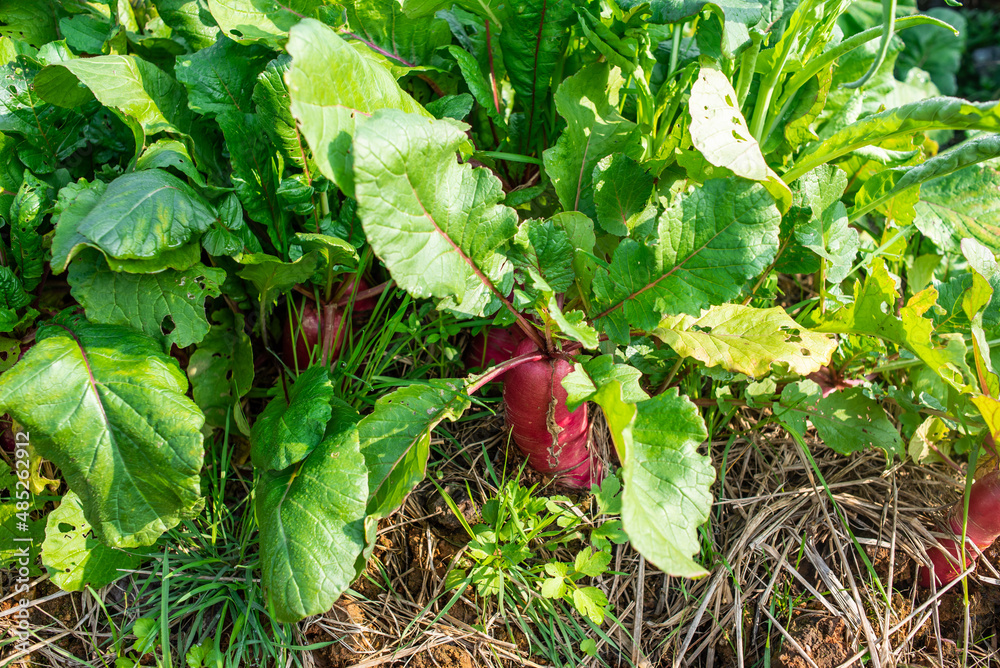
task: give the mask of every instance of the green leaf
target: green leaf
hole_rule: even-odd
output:
[[[572,2],[550,2],[546,0],[523,0],[512,6],[509,15],[504,18],[502,31],[499,36],[500,46],[508,77],[527,116],[526,136],[533,140],[540,125],[544,99],[551,86],[554,75],[565,52],[565,46],[570,34],[569,27],[575,19]]]
[[[1000,159],[966,166],[950,173],[926,182],[921,187],[921,201],[917,203],[915,223],[918,229],[932,240],[943,251],[956,251],[962,239],[973,238],[988,247],[995,253],[1000,252],[1000,198],[993,196],[1000,187]],[[993,142],[1000,148],[1000,139]]]
[[[76,258],[70,266],[68,279],[73,297],[83,306],[90,321],[99,324],[129,326],[163,342],[167,350],[173,345],[183,348],[201,341],[209,330],[204,304],[207,298],[220,296],[220,287],[226,276],[225,270],[206,267],[199,263],[184,271],[165,270],[154,274],[121,273],[110,270],[102,255],[95,251],[88,251]]]
[[[640,381],[643,372],[630,365],[617,362],[613,355],[608,354],[595,357],[582,363],[575,364],[573,370],[562,380],[562,384],[567,393],[567,408],[572,411],[585,402],[590,400],[596,393],[598,388],[617,380],[621,388],[622,400],[628,403],[636,403],[649,398],[647,393],[641,388]]]
[[[834,160],[861,147],[880,143],[893,138],[911,136],[916,133],[942,129],[1000,131],[1000,102],[973,103],[956,98],[938,97],[911,103],[867,116],[845,127],[823,141],[813,145],[798,160],[792,169],[783,176],[785,182],[790,183],[820,165]]]
[[[252,97],[258,76],[273,57],[273,51],[258,45],[243,46],[221,35],[214,45],[177,60],[175,71],[177,79],[188,89],[188,106],[194,111],[211,117],[232,111],[250,114],[254,109]]]
[[[283,251],[287,250],[290,228],[277,193],[279,187],[278,158],[275,147],[271,143],[261,118],[257,115],[233,111],[220,114],[217,119],[225,138],[233,168],[232,180],[235,191],[249,217],[265,226],[274,245]]]
[[[742,373],[752,378],[760,378],[772,371],[805,375],[812,373],[829,363],[837,344],[833,337],[812,332],[797,323],[780,307],[761,309],[735,304],[726,304],[706,310],[700,317],[685,315],[667,317],[653,333],[669,345],[680,355],[697,359],[709,367],[719,366],[733,373]]]
[[[864,281],[855,281],[853,292],[853,301],[835,311],[817,319],[812,328],[818,331],[844,334],[851,333],[872,336],[901,344],[904,338],[902,323],[896,314],[896,301],[899,297],[895,282],[880,259],[872,264]]]
[[[211,256],[230,256],[240,261],[245,254],[262,254],[261,244],[245,221],[243,210],[238,197],[235,193],[231,193],[219,205],[219,215],[211,229],[206,232],[201,241],[204,248]]]
[[[326,266],[340,265],[348,269],[352,269],[357,266],[359,259],[356,249],[350,244],[342,239],[324,234],[299,232],[295,234],[294,240],[302,249],[305,254],[316,250],[323,258]]]
[[[436,50],[451,43],[451,34],[448,23],[432,15],[420,18],[410,18],[404,13],[399,0],[349,0],[344,3],[349,26],[356,35],[370,43],[374,44],[405,65],[429,65]]]
[[[145,555],[130,553],[104,545],[92,537],[90,524],[85,519],[81,500],[74,492],[70,491],[63,496],[59,507],[48,514],[44,541],[42,545],[42,560],[54,584],[64,591],[82,591],[88,587],[97,590],[125,575],[120,569],[136,569],[145,559]]]
[[[821,165],[796,181],[798,195],[812,214],[808,221],[798,224],[794,231],[797,241],[803,246],[811,250],[827,262],[825,279],[837,285],[844,280],[851,269],[860,246],[859,233],[848,224],[847,210],[841,200],[848,183],[847,174],[838,168],[828,165]]]
[[[516,212],[498,203],[504,198],[500,181],[486,169],[457,164],[454,153],[467,137],[451,122],[430,120],[396,111],[380,111],[358,128],[354,146],[355,175],[358,210],[368,241],[400,287],[416,297],[452,298],[443,306],[478,316],[491,315],[502,305],[497,295],[508,293],[512,286],[512,270],[498,252],[516,232]]]
[[[282,470],[305,459],[309,454],[323,439],[327,424],[330,420],[332,411],[330,403],[335,394],[326,367],[314,366],[301,373],[293,385],[270,401],[254,423],[251,435],[251,456],[255,467],[264,470]]]
[[[197,514],[202,504],[199,475],[204,454],[200,429],[205,418],[186,394],[187,382],[174,359],[163,354],[157,341],[123,327],[91,324],[80,318],[64,317],[37,330],[36,344],[15,367],[0,376],[0,406],[32,434],[32,442],[40,454],[58,466],[71,488],[81,497],[85,516],[100,541],[109,546],[130,547],[152,544],[164,531]]]
[[[208,8],[208,0],[156,0],[155,6],[158,14],[165,24],[177,35],[183,38],[193,50],[205,49],[215,43],[219,29]]]
[[[475,57],[457,45],[448,46],[448,50],[459,66],[462,76],[475,99],[486,112],[490,119],[500,128],[506,128],[506,122],[497,106],[499,99],[494,100],[492,89]]]
[[[389,70],[374,56],[354,48],[327,26],[312,20],[303,20],[290,33],[287,49],[292,58],[292,66],[285,76],[291,98],[291,111],[301,125],[302,132],[322,173],[337,184],[347,195],[352,195],[354,187],[349,151],[358,115],[367,116],[380,109],[394,109],[430,116],[415,100],[402,90]]]
[[[758,275],[773,260],[777,250],[781,217],[770,195],[760,185],[734,179],[708,181],[702,186],[693,186],[676,197],[659,219],[658,245],[654,247],[631,239],[624,239],[615,251],[608,271],[599,271],[594,281],[597,315],[593,318],[616,342],[627,342],[629,327],[652,331],[664,316],[680,313],[698,313],[708,306],[732,300],[741,294],[747,281]]]
[[[382,397],[377,402],[374,411],[363,419],[359,425],[361,448],[368,471],[368,514],[385,517],[401,504],[409,492],[425,475],[432,431],[444,418],[454,422],[469,408],[470,402],[462,381],[457,379],[435,379],[423,384],[404,387]]]
[[[981,134],[956,145],[916,166],[887,169],[870,175],[855,196],[855,207],[850,211],[849,220],[856,220],[892,199],[919,187],[926,182],[951,175],[972,165],[1000,156],[1000,134]],[[954,228],[942,220],[943,224],[934,224],[940,218],[933,214],[921,218],[918,225],[944,249],[956,250],[958,241],[973,230],[968,222],[958,220],[959,226]],[[975,229],[977,234],[989,237],[996,234],[994,230]],[[1000,248],[1000,242],[992,238],[992,246]],[[930,192],[932,200],[937,186],[932,186]],[[920,211],[927,213],[929,205],[925,205]],[[965,177],[975,173],[970,169]]]
[[[563,293],[572,285],[575,275],[572,265],[574,250],[565,231],[550,221],[528,220],[521,224],[514,238],[513,249],[511,257],[516,267],[528,276],[522,282],[525,286],[547,293]]]
[[[111,182],[89,212],[76,223],[75,230],[111,257],[122,259],[155,259],[168,250],[178,248],[210,227],[216,216],[210,205],[184,182],[162,170],[148,170],[123,175]]]
[[[637,126],[623,117],[617,110],[619,91],[624,83],[620,71],[606,63],[598,63],[585,67],[561,83],[555,97],[556,108],[568,125],[553,147],[544,151],[543,157],[545,169],[565,210],[579,210],[593,218],[597,216],[594,203],[594,169],[603,158],[614,153],[622,153],[629,157],[639,158],[642,153]]]
[[[574,567],[577,572],[590,577],[598,577],[602,575],[606,572],[611,560],[611,553],[607,551],[594,551],[587,547],[580,552],[576,556]]]
[[[471,111],[474,100],[473,96],[466,93],[455,95],[448,95],[426,104],[426,110],[438,119],[450,118],[461,121],[466,118]]]
[[[27,486],[30,482],[17,476],[11,467],[5,466],[0,471],[0,492],[4,493],[5,501],[0,502],[0,566],[15,570],[27,565],[32,576],[39,574],[39,570],[35,565],[39,550],[45,531],[45,519],[32,519],[30,512],[40,510],[48,499],[38,495],[30,494]],[[15,435],[15,442],[21,445],[25,444],[24,437],[19,438]],[[28,474],[30,470],[18,466],[17,470]],[[17,342],[18,350],[21,345]]]
[[[284,40],[291,29],[304,19],[317,19],[319,10],[331,3],[326,0],[292,0],[261,2],[257,0],[206,0],[212,15],[226,36],[233,40],[243,43],[260,41],[275,47]]]
[[[287,55],[282,55],[268,63],[265,69],[258,75],[252,96],[260,123],[285,158],[300,168],[308,167],[310,172],[316,171],[314,161],[306,156],[306,147],[300,135],[291,111],[291,97],[284,77],[291,67],[291,58]]]
[[[567,589],[564,577],[550,577],[543,580],[540,587],[540,592],[543,597],[553,599],[559,599],[565,596]]]
[[[597,222],[605,232],[625,237],[637,224],[655,216],[655,208],[646,206],[653,191],[654,179],[635,161],[622,153],[616,153],[600,160],[595,167],[593,177],[594,200]]]
[[[213,313],[211,329],[191,356],[187,368],[187,374],[191,383],[194,400],[204,413],[209,426],[224,429],[226,425],[226,416],[232,408],[237,426],[249,436],[250,431],[239,404],[240,400],[251,388],[255,376],[251,341],[244,329],[244,318],[242,314],[234,314],[227,308]]]
[[[805,399],[788,408],[804,413],[813,424],[824,443],[833,450],[844,455],[874,447],[882,448],[890,458],[905,456],[905,446],[896,428],[880,405],[865,395],[863,388],[851,388],[830,393],[826,398],[811,397],[812,401]]]
[[[44,67],[34,85],[39,96],[56,104],[65,104],[64,91],[82,83],[102,104],[136,120],[148,137],[160,132],[187,133],[192,122],[184,88],[165,72],[151,63],[136,56],[106,55],[65,61]]]
[[[6,38],[22,41],[38,48],[47,43],[59,38],[55,20],[57,15],[56,6],[51,0],[6,0],[0,7],[0,35]]]
[[[708,572],[690,557],[700,550],[697,529],[707,518],[711,505],[711,488],[715,475],[708,458],[698,453],[697,447],[707,436],[705,425],[695,406],[675,388],[649,399],[633,404],[623,400],[619,382],[612,380],[603,386],[591,399],[601,406],[607,420],[614,444],[623,465],[622,522],[634,548],[658,568],[672,575],[691,577],[703,576]]]
[[[205,178],[198,170],[185,145],[181,141],[170,139],[161,139],[146,148],[136,162],[136,171],[158,168],[163,169],[172,168],[176,169],[189,178],[196,185],[202,188],[206,187]]]
[[[51,173],[75,152],[87,143],[81,134],[86,124],[86,117],[76,110],[62,108],[45,101],[36,89],[40,64],[32,58],[21,55],[0,68],[0,74],[5,84],[0,89],[0,132],[18,135],[25,141],[16,149],[22,160],[35,172],[41,174]]]
[[[262,581],[278,622],[295,622],[307,616],[328,611],[355,578],[355,561],[365,545],[364,520],[368,487],[364,459],[360,453],[356,411],[338,401],[322,441],[300,465],[281,471],[263,471],[255,493],[255,510],[260,531],[260,552]]]
[[[240,277],[251,282],[257,290],[260,304],[263,311],[268,311],[280,295],[294,286],[305,281],[313,276],[319,264],[319,253],[312,252],[304,255],[293,262],[284,262],[277,258],[266,254],[244,254],[239,261],[245,266],[237,273]]]
[[[51,203],[48,185],[26,170],[21,186],[15,196],[10,209],[10,219],[11,254],[18,271],[18,275],[25,289],[29,291],[34,290],[39,284],[44,273],[45,256],[43,250],[43,238],[36,229],[45,221],[43,215]]]
[[[606,596],[601,590],[595,587],[584,587],[573,590],[573,604],[578,611],[599,626],[603,622],[605,614],[605,608],[608,603]]]

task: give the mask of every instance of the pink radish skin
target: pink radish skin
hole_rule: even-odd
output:
[[[364,312],[374,310],[378,302],[378,296],[374,297],[369,297],[361,299],[356,299],[353,305],[353,312]],[[343,295],[348,298],[355,289],[355,278],[351,278],[345,281],[346,285],[343,289]],[[356,292],[360,293],[368,290],[372,287],[362,278],[358,278]],[[339,292],[340,288],[335,288],[334,293]]]
[[[559,475],[559,481],[566,487],[589,490],[592,484],[599,484],[602,477],[602,468],[599,462],[593,461],[588,446],[590,430],[586,403],[571,412],[566,407],[567,393],[560,382],[573,370],[573,365],[564,359],[550,359],[523,363],[506,372],[503,381],[507,421],[511,427],[515,443],[535,470],[548,475]],[[529,339],[520,343],[513,355],[518,356],[537,351],[537,346]]]
[[[491,328],[473,337],[467,349],[464,358],[465,365],[471,368],[486,368],[513,358],[518,345],[525,337],[518,328]]]
[[[967,547],[965,554],[966,564],[971,565],[977,557],[973,544],[981,550],[988,548],[1000,535],[1000,470],[995,470],[973,483],[971,488],[968,517],[966,529]],[[956,538],[941,539],[940,545],[929,550],[932,567],[920,569],[921,586],[929,587],[932,573],[940,587],[956,579],[962,573],[960,553],[960,539],[962,532],[965,500],[961,500],[952,507],[947,521]]]

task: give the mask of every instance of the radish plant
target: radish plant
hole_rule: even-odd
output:
[[[204,451],[226,432],[249,437],[262,580],[278,620],[290,621],[327,610],[365,566],[379,524],[425,476],[433,429],[466,413],[482,386],[500,379],[512,442],[553,484],[586,492],[612,469],[621,469],[621,527],[636,550],[665,573],[693,578],[707,574],[697,528],[707,520],[716,473],[702,447],[709,434],[699,404],[752,401],[798,434],[811,427],[838,453],[879,446],[889,459],[943,454],[952,440],[975,457],[986,434],[996,435],[1000,385],[989,348],[1000,329],[998,208],[978,195],[1000,184],[1000,105],[945,97],[914,68],[903,82],[892,76],[900,30],[951,28],[933,17],[886,15],[885,25],[871,25],[850,4],[805,0],[783,12],[761,2],[726,8],[708,3],[541,0],[501,3],[303,0],[290,8],[212,2],[192,14],[170,2],[150,1],[105,13],[96,3],[12,15],[1,39],[0,144],[8,161],[0,172],[0,326],[2,350],[21,358],[0,375],[0,407],[75,494],[62,512],[83,518],[69,538],[52,519],[42,562],[55,571],[91,534],[129,565],[122,548],[144,548],[200,512]],[[400,378],[398,390],[379,396],[343,391],[357,376],[343,367],[348,327],[388,285],[398,285],[404,303],[492,326],[454,378]],[[958,525],[972,544],[986,544],[993,476],[985,474]],[[113,575],[81,564],[66,586],[101,586]],[[386,370],[396,350],[387,344],[363,363]],[[595,451],[594,424],[607,424],[613,451]],[[728,385],[729,396],[698,397],[711,378]],[[393,335],[359,322],[353,330],[384,342]],[[826,392],[808,377],[837,379]]]

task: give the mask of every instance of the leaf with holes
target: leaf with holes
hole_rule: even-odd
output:
[[[186,395],[188,384],[176,361],[164,354],[158,341],[125,327],[92,324],[79,317],[64,315],[38,329],[35,345],[14,367],[0,376],[0,406],[29,431],[38,453],[58,466],[72,490],[80,496],[86,517],[98,539],[106,545],[125,548],[152,544],[162,533],[186,519],[196,516],[202,505],[200,472],[204,453],[201,427],[205,417]]]

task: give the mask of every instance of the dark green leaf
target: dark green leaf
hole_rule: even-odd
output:
[[[178,59],[175,70],[177,79],[187,87],[189,107],[196,112],[210,116],[214,116],[228,112],[251,113],[254,109],[252,97],[258,76],[273,57],[273,52],[259,45],[243,46],[221,35],[216,43],[189,56]],[[231,147],[235,142],[229,141]]]
[[[335,394],[326,367],[316,366],[303,371],[289,389],[282,383],[278,396],[271,400],[255,422],[251,434],[251,455],[254,465],[258,469],[280,471],[303,460],[323,439],[331,414],[330,402]]]

